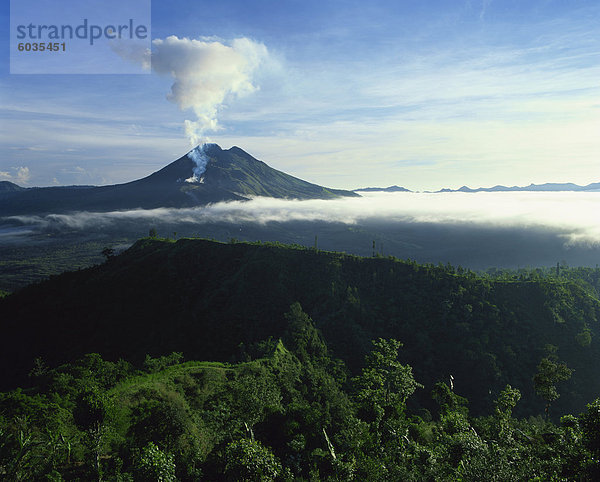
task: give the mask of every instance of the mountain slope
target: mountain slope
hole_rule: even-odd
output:
[[[227,200],[244,200],[251,196],[265,196],[281,198],[310,199],[329,199],[341,196],[358,196],[348,191],[329,189],[304,181],[274,169],[254,158],[238,147],[222,150],[216,143],[204,146],[203,152],[206,156],[206,168],[201,179],[193,180],[196,163],[188,153],[164,168],[142,179],[123,184],[97,187],[83,186],[34,188],[6,191],[0,205],[0,216],[28,214],[55,213],[78,211],[105,211],[141,208],[148,209],[163,207],[175,208],[196,206]]]
[[[416,378],[430,389],[435,382],[453,374],[458,391],[470,400],[475,414],[489,409],[489,404],[507,383],[523,391],[522,410],[534,414],[541,402],[534,394],[531,380],[547,344],[558,346],[558,354],[575,372],[556,405],[556,411],[577,411],[600,392],[600,380],[596,375],[600,363],[599,326],[600,302],[576,283],[556,278],[494,281],[449,268],[426,266],[384,258],[364,258],[288,246],[238,243],[229,244],[187,239],[174,242],[145,239],[103,265],[62,275],[28,287],[1,301],[0,378],[3,388],[24,382],[36,356],[53,366],[94,351],[113,360],[121,358],[140,363],[146,354],[159,355],[181,350],[189,358],[229,361],[240,355],[240,350],[270,337],[281,337],[286,326],[283,314],[297,300],[322,331],[328,344],[354,371],[360,366],[373,338],[395,338],[404,342],[405,361],[414,367]]]
[[[205,150],[210,160],[203,175],[205,181],[201,183],[191,183],[186,192],[201,199],[205,192],[216,188],[243,198],[247,196],[264,196],[280,198],[303,199],[329,199],[341,196],[357,196],[349,191],[330,189],[301,180],[270,167],[265,163],[256,159],[238,147],[234,147],[225,151],[221,150],[219,146],[212,144]]]
[[[24,190],[26,188],[21,187],[14,183],[7,181],[0,181],[0,197],[2,194],[16,192]]]

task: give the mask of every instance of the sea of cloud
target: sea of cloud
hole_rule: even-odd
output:
[[[313,221],[342,223],[352,225],[373,221],[389,223],[417,223],[534,229],[545,229],[557,232],[564,240],[565,246],[577,245],[600,246],[600,193],[560,192],[502,192],[496,193],[482,192],[478,193],[367,193],[358,198],[342,198],[331,200],[291,200],[259,197],[246,201],[223,202],[201,207],[176,209],[164,208],[145,210],[140,209],[109,212],[80,212],[69,214],[50,214],[42,216],[14,216],[2,219],[2,223],[20,227],[22,233],[69,230],[85,230],[115,226],[123,222],[161,223],[195,225],[210,223],[256,223],[263,225],[273,222]]]

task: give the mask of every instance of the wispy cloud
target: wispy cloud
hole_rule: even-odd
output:
[[[235,133],[250,132],[245,144],[267,159],[284,156],[286,165],[297,164],[296,174],[330,185],[351,188],[346,179],[359,178],[371,185],[381,185],[387,180],[421,189],[433,189],[443,185],[508,183],[512,184],[566,180],[591,183],[600,177],[596,154],[600,149],[600,141],[596,133],[600,120],[598,79],[600,75],[598,41],[587,39],[594,26],[584,22],[576,23],[567,17],[527,24],[527,29],[517,25],[509,36],[510,25],[495,25],[476,36],[472,31],[429,42],[412,53],[401,47],[373,51],[367,61],[363,51],[354,52],[355,58],[331,59],[320,68],[310,62],[288,66],[293,81],[288,81],[280,91],[261,92],[224,117],[229,126],[235,126]],[[435,162],[435,169],[389,168],[394,159],[407,158],[427,164]],[[496,5],[482,2],[482,12]],[[277,97],[275,102],[269,102],[268,95]],[[235,137],[224,133],[226,140]]]
[[[132,121],[106,120],[72,112],[64,116],[59,111],[55,115],[33,111],[4,111],[0,109],[0,121],[14,129],[14,135],[0,135],[0,145],[6,152],[0,171],[8,172],[10,165],[26,165],[31,169],[29,181],[35,186],[53,184],[54,177],[62,184],[100,184],[126,182],[149,174],[175,159],[187,151],[187,141],[180,136],[181,123],[173,124],[170,134],[165,133],[164,124],[160,129],[147,127],[141,131]],[[101,143],[98,139],[110,139],[110,143]],[[83,177],[81,169],[85,169],[87,174]]]

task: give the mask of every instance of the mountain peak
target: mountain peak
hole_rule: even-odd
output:
[[[218,144],[203,144],[193,149],[184,156],[194,163],[191,177],[186,177],[187,185],[181,188],[188,195],[196,199],[196,204],[205,204],[204,197],[217,191],[226,197],[218,200],[229,199],[248,199],[255,196],[262,196],[280,198],[307,199],[327,199],[342,196],[357,196],[354,193],[326,188],[304,181],[272,168],[265,163],[257,159],[236,145],[224,151]]]
[[[213,153],[223,151],[217,144],[206,143],[196,146],[185,155],[195,163],[195,167],[193,167],[193,175],[190,177],[185,179],[186,182],[193,183],[202,183],[204,174],[209,161],[210,161],[209,153]]]
[[[196,153],[202,153],[209,154],[213,155],[223,151],[223,150],[218,144],[214,143],[203,143],[196,146],[187,153],[188,156],[193,155]]]
[[[146,177],[123,184],[87,188],[84,197],[76,186],[64,187],[25,189],[19,190],[10,185],[2,185],[2,203],[0,207],[0,215],[56,213],[82,210],[95,211],[105,211],[141,208],[150,209],[165,207],[176,208],[198,206],[221,201],[238,200],[248,200],[257,196],[294,199],[330,199],[345,196],[360,196],[352,192],[327,188],[307,182],[277,170],[258,160],[237,146],[224,151],[218,144],[207,143],[197,146],[175,161]]]

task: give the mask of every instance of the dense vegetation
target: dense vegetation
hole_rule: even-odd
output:
[[[100,477],[115,480],[292,480],[425,480],[564,480],[597,478],[600,452],[600,398],[598,330],[600,276],[596,268],[489,272],[481,276],[452,266],[432,266],[378,256],[364,258],[292,246],[183,239],[176,242],[147,237],[119,256],[107,251],[105,264],[58,276],[0,299],[2,390],[0,397],[0,477],[19,480],[87,480]]]
[[[568,274],[482,276],[448,266],[430,266],[383,257],[364,258],[291,246],[237,243],[226,244],[202,240],[183,239],[176,242],[146,238],[100,266],[61,275],[0,300],[0,315],[4,335],[0,341],[1,389],[24,386],[36,356],[53,366],[76,360],[87,353],[98,353],[111,362],[123,358],[139,367],[147,353],[154,357],[182,351],[187,359],[233,362],[246,360],[254,345],[270,337],[282,337],[286,327],[282,314],[298,300],[322,332],[335,356],[343,360],[353,375],[360,370],[373,338],[395,338],[405,342],[405,361],[413,367],[417,378],[427,387],[453,375],[457,389],[471,401],[471,411],[477,415],[489,412],[498,394],[508,383],[523,393],[516,413],[521,416],[535,415],[544,405],[530,383],[540,361],[556,347],[554,355],[575,372],[563,385],[561,397],[552,405],[555,415],[579,411],[600,392],[600,381],[595,373],[600,363],[600,346],[596,341],[600,305],[594,281]],[[418,395],[418,402],[427,408],[433,406],[428,396]]]
[[[564,233],[532,228],[515,228],[476,224],[421,223],[374,218],[353,224],[337,222],[301,221],[273,221],[262,223],[225,218],[217,220],[182,219],[181,215],[148,217],[154,215],[149,211],[142,211],[141,217],[118,216],[84,213],[0,219],[0,289],[13,291],[56,274],[90,266],[102,260],[101,252],[104,247],[111,247],[120,252],[148,233],[150,228],[155,228],[160,235],[174,238],[191,237],[209,238],[225,242],[235,239],[250,242],[278,242],[303,245],[331,251],[342,252],[369,257],[374,254],[414,260],[421,264],[444,262],[477,270],[516,268],[525,276],[543,266],[555,266],[558,260],[562,266],[596,266],[600,258],[600,247],[582,244],[566,245]],[[591,272],[600,272],[597,268],[583,268]]]
[[[429,392],[438,405],[436,411],[412,410],[405,403],[415,391],[423,390],[409,366],[400,362],[402,343],[392,340],[376,340],[360,374],[348,381],[342,361],[332,359],[318,330],[296,302],[286,315],[287,328],[283,340],[268,340],[255,348],[264,355],[254,360],[237,364],[182,362],[180,352],[158,358],[147,357],[142,370],[134,370],[127,361],[109,362],[94,354],[51,370],[38,361],[31,375],[37,387],[0,394],[0,475],[11,480],[233,480],[263,481],[276,480],[593,480],[599,476],[600,398],[594,402],[579,416],[566,415],[557,425],[540,416],[523,420],[512,415],[521,393],[508,385],[498,395],[492,411],[484,416],[470,417],[467,400],[455,392],[452,384],[438,383]]]

